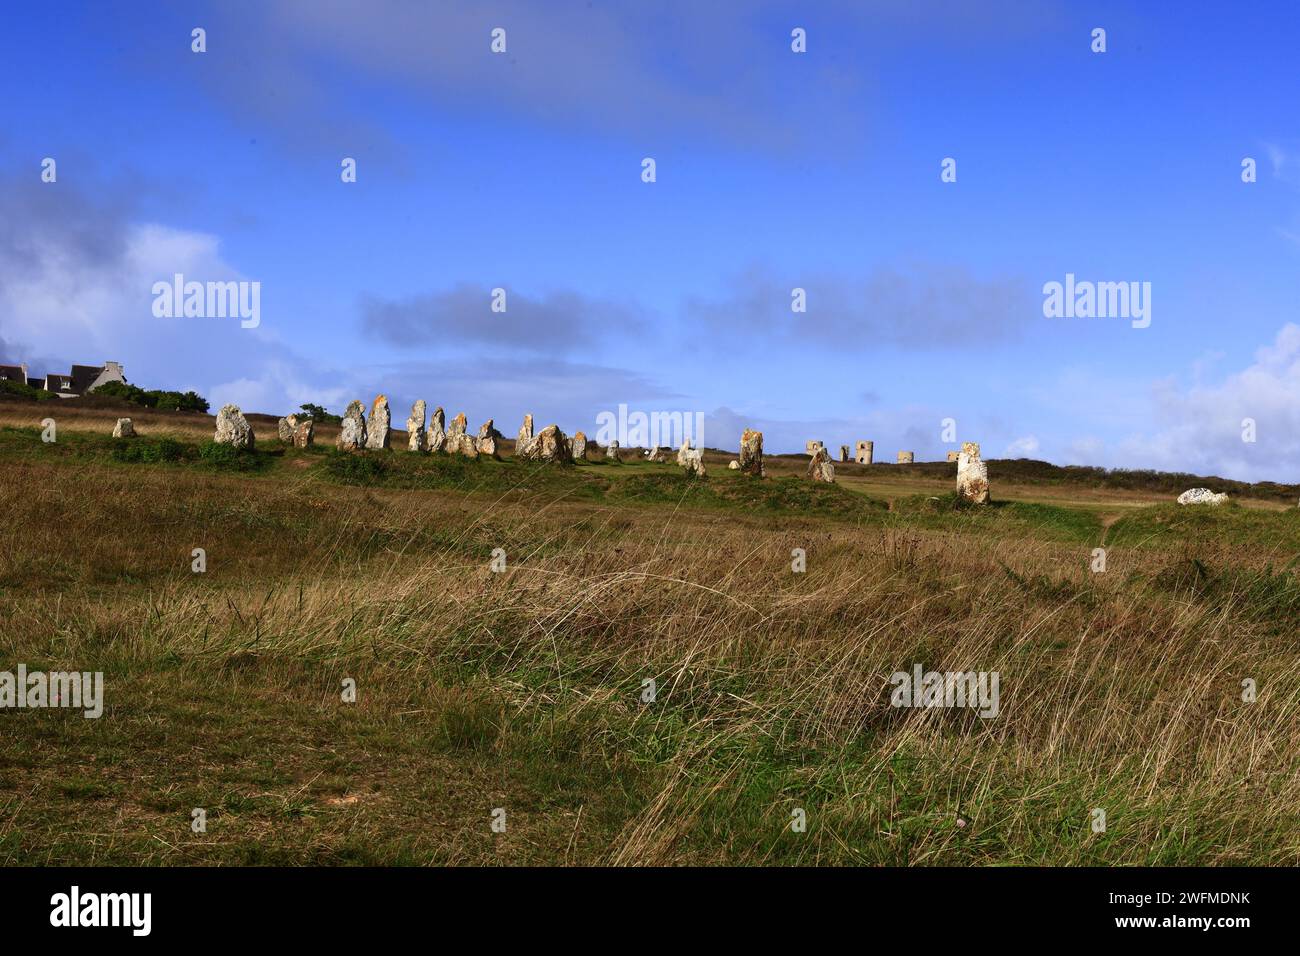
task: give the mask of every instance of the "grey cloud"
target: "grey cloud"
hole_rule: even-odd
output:
[[[49,305],[69,302],[84,280],[106,285],[117,283],[127,260],[130,217],[139,205],[141,191],[128,176],[121,181],[107,180],[96,174],[94,160],[83,155],[62,154],[58,168],[59,179],[53,183],[42,182],[38,167],[6,171],[0,178],[0,330],[0,354],[8,364],[28,363],[32,376],[94,358],[62,351],[77,344],[62,338],[39,342],[24,325],[22,289],[38,289],[37,297]],[[93,191],[85,190],[78,182],[93,182]]]
[[[458,347],[467,342],[488,344],[516,352],[558,354],[585,347],[609,337],[639,336],[649,327],[644,314],[637,304],[588,296],[567,289],[535,296],[506,289],[506,312],[492,312],[492,289],[469,283],[460,283],[444,291],[400,299],[385,299],[369,295],[361,297],[360,307],[363,330],[391,344],[406,347],[421,347],[438,343]]]
[[[102,183],[92,199],[71,178],[66,163],[60,167],[61,178],[55,183],[43,183],[35,167],[24,174],[11,173],[0,179],[0,245],[0,290],[18,279],[29,282],[40,278],[53,262],[74,263],[78,269],[109,270],[120,266],[126,254],[126,238],[131,213],[136,207],[137,191],[117,183]]]
[[[690,298],[685,306],[688,315],[709,330],[732,335],[758,333],[767,337],[842,347],[889,345],[923,348],[963,347],[1013,340],[1035,319],[1037,305],[1030,284],[1014,278],[980,279],[963,267],[928,264],[910,268],[878,267],[862,278],[831,275],[796,277],[780,282],[767,268],[753,267],[732,280],[727,294],[719,299]],[[793,288],[806,289],[807,312],[797,314],[791,310]]]

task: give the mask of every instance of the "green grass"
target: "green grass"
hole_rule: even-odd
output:
[[[1175,504],[1163,504],[1136,509],[1120,518],[1109,530],[1107,543],[1117,546],[1152,545],[1158,547],[1180,546],[1189,543],[1214,543],[1252,546],[1261,549],[1290,551],[1300,555],[1300,509],[1294,508],[1279,512],[1245,509],[1231,502],[1221,506],[1182,506]]]
[[[1248,497],[1294,505],[1300,497],[1300,484],[1268,482],[1249,483],[1219,477],[1147,470],[1111,469],[1088,466],[1059,466],[1043,461],[1028,459],[987,459],[990,482],[995,488],[1000,483],[1062,487],[1075,486],[1097,489],[1157,493],[1174,497],[1192,487],[1209,487],[1218,492],[1225,492],[1234,498]],[[877,463],[862,469],[868,476],[889,477],[905,474],[915,478],[940,479],[955,479],[956,465],[948,462],[918,462],[905,466]]]
[[[381,865],[478,864],[1184,865],[1300,862],[1295,625],[1300,609],[1295,513],[1241,509],[1137,508],[1107,530],[1094,510],[1014,502],[969,508],[950,493],[907,495],[888,505],[847,488],[790,477],[758,481],[723,470],[700,482],[671,465],[563,466],[390,453],[354,455],[268,446],[246,456],[194,442],[69,435],[50,447],[30,429],[0,429],[0,466],[22,487],[0,529],[0,658],[49,669],[103,670],[106,714],[96,722],[62,710],[0,716],[0,863]],[[885,679],[915,663],[940,669],[995,668],[1004,677],[1001,715],[890,708]],[[1092,575],[1087,558],[1105,534],[1112,569]],[[493,808],[507,808],[508,832],[495,835],[488,825]],[[210,570],[191,572],[190,548],[206,547]],[[208,810],[208,833],[190,831],[192,808]],[[1108,833],[1090,832],[1092,808],[1107,810]],[[1244,677],[1258,682],[1258,702],[1242,703]],[[495,547],[508,554],[507,572],[488,570]],[[357,703],[340,700],[343,678],[356,680]],[[794,547],[806,550],[806,571],[791,572]],[[807,833],[790,829],[794,809],[806,813]]]
[[[922,494],[904,497],[894,502],[894,514],[898,523],[906,526],[936,530],[957,530],[976,534],[1000,536],[1022,534],[1045,540],[1068,542],[1098,542],[1102,532],[1101,520],[1095,512],[1089,509],[994,499],[986,506],[977,506],[964,501],[954,491],[933,495]]]
[[[266,472],[283,453],[281,449],[239,449],[211,441],[197,442],[180,440],[166,436],[139,436],[132,438],[118,438],[65,430],[56,433],[56,442],[44,442],[39,428],[0,427],[0,461],[33,461],[74,459],[124,465],[154,465],[161,464],[198,467],[208,470],[246,472]]]

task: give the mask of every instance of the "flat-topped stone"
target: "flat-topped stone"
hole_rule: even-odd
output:
[[[1222,505],[1230,499],[1226,493],[1215,493],[1206,488],[1193,488],[1185,491],[1177,497],[1177,503],[1183,505],[1204,504],[1214,506]]]

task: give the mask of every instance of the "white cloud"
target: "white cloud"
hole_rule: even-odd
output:
[[[1011,458],[1032,457],[1038,454],[1040,450],[1040,442],[1033,434],[1016,439],[1007,445],[1003,457]]]
[[[1151,433],[1136,434],[1119,443],[1116,450],[1122,459],[1143,462],[1162,469],[1209,473],[1246,480],[1295,481],[1300,478],[1300,325],[1288,323],[1281,328],[1272,343],[1257,350],[1254,363],[1214,384],[1182,388],[1170,380],[1159,382],[1152,392],[1152,413],[1161,426]],[[1255,442],[1243,441],[1243,423],[1247,418],[1255,422]]]
[[[89,212],[96,234],[105,237],[92,252],[46,219],[0,245],[0,330],[10,362],[28,362],[33,375],[65,370],[70,363],[93,364],[112,359],[122,363],[129,381],[144,387],[192,389],[208,397],[214,407],[232,400],[249,410],[270,412],[295,408],[304,401],[336,401],[343,389],[313,385],[310,365],[287,349],[264,307],[262,327],[244,330],[238,318],[159,318],[153,315],[153,283],[171,280],[175,273],[203,282],[245,279],[222,255],[218,236],[159,224],[115,221],[111,215]],[[234,380],[228,378],[234,369],[242,373]]]

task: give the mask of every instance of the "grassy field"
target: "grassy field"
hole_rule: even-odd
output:
[[[270,420],[256,418],[258,452],[236,456],[209,445],[211,416],[133,412],[141,439],[117,443],[106,436],[120,410],[0,404],[0,470],[8,490],[0,541],[0,669],[104,671],[105,714],[95,721],[68,710],[0,710],[0,863],[12,864],[1154,864],[1300,864],[1300,513],[1295,486],[1233,486],[1234,503],[1218,509],[1177,507],[1165,487],[1185,477],[1115,475],[1004,461],[989,464],[995,504],[982,510],[957,507],[950,465],[842,467],[834,487],[804,481],[802,458],[772,458],[763,482],[726,471],[726,453],[709,453],[710,479],[689,480],[673,465],[593,463],[567,467],[390,452],[346,457],[327,447],[284,449]],[[890,707],[891,673],[925,669],[999,672],[1000,713]],[[58,442],[41,442],[38,421],[57,417]],[[193,809],[207,811],[206,833],[191,831]],[[206,550],[206,572],[191,571],[192,549]],[[1106,572],[1090,570],[1096,547],[1106,548]],[[806,572],[791,571],[794,548],[806,551]],[[342,701],[343,680],[356,681],[356,703]],[[495,548],[505,552],[505,571],[489,570]],[[1106,831],[1092,831],[1093,810],[1105,810]],[[1244,680],[1255,681],[1257,700],[1242,701]]]

